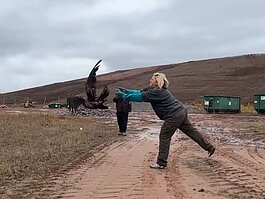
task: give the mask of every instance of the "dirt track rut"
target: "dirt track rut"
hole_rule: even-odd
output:
[[[148,128],[144,127],[145,128],[138,127],[136,131],[125,137],[120,137],[120,142],[114,144],[94,156],[99,157],[94,164],[89,163],[76,170],[71,174],[69,174],[67,180],[73,181],[73,179],[79,179],[77,183],[70,189],[60,194],[61,198],[174,198],[167,192],[166,177],[166,172],[162,171],[152,170],[149,169],[148,164],[155,159],[157,148],[157,140],[152,138],[157,136],[152,135],[148,135]]]
[[[230,139],[231,143],[227,142],[228,138],[234,130],[232,129],[228,135],[219,129],[225,129],[225,121],[223,124],[213,116],[198,115],[191,116],[193,120],[199,124],[198,128],[202,130],[213,140],[217,147],[216,153],[209,159],[206,152],[180,132],[176,133],[172,140],[168,168],[164,170],[156,170],[150,169],[148,165],[155,160],[158,148],[158,137],[160,122],[156,120],[154,116],[142,117],[138,115],[130,118],[129,133],[128,137],[120,137],[120,141],[95,154],[94,159],[74,169],[65,176],[64,182],[69,184],[69,188],[65,189],[52,196],[52,198],[142,198],[150,199],[155,198],[180,198],[185,199],[212,198],[216,199],[231,198],[246,198],[265,199],[265,141],[259,139],[259,143],[264,143],[264,145],[255,145],[255,142],[244,142],[242,135],[234,134],[234,139]],[[206,124],[211,124],[208,126],[199,123],[204,121],[208,116]],[[237,139],[241,141],[239,145],[233,142]],[[216,121],[216,125],[212,124]]]

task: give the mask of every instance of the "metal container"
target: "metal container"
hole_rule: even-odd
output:
[[[265,114],[265,94],[255,94],[254,97],[254,109],[259,113]]]
[[[241,111],[241,99],[240,97],[228,96],[204,96],[204,108],[207,112],[212,113],[219,113],[223,112],[224,113],[240,113]]]
[[[51,109],[62,108],[62,104],[60,103],[50,103],[49,105],[48,103],[48,107]]]

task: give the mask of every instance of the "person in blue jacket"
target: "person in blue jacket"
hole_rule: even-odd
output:
[[[215,147],[205,138],[203,134],[198,131],[192,124],[188,118],[187,109],[180,101],[174,98],[174,97],[168,89],[169,83],[165,74],[161,73],[154,73],[150,81],[150,85],[149,89],[139,90],[135,90],[123,88],[120,88],[115,92],[116,96],[130,101],[141,102],[150,102],[153,109],[156,114],[160,119],[164,121],[160,131],[159,138],[159,151],[158,156],[156,162],[150,165],[151,168],[160,169],[164,169],[167,165],[167,161],[169,153],[171,138],[177,129],[179,129],[197,143],[205,150],[208,151],[209,158],[215,151]]]

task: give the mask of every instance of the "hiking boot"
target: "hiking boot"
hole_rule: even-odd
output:
[[[124,131],[122,134],[123,136],[127,136],[127,135]]]
[[[215,147],[212,147],[208,152],[208,157],[212,156],[213,155],[215,151]]]
[[[167,166],[163,166],[156,163],[152,163],[154,164],[150,164],[150,168],[157,169],[165,169],[166,167]]]
[[[118,134],[116,135],[122,136],[124,134],[122,132],[118,132]]]

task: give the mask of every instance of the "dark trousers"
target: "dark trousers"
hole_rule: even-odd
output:
[[[171,118],[165,120],[161,128],[160,134],[159,137],[159,152],[157,160],[157,163],[162,166],[167,166],[167,161],[169,153],[171,138],[174,134],[175,132],[178,128],[184,133],[188,136],[194,141],[200,145],[203,149],[207,151],[211,150],[213,146],[207,141],[203,134],[200,133],[191,123],[188,117],[186,108],[183,110],[178,112]]]
[[[128,118],[128,112],[117,112],[116,115],[117,115],[117,119],[119,127],[119,132],[121,132],[125,133],[127,128]]]

